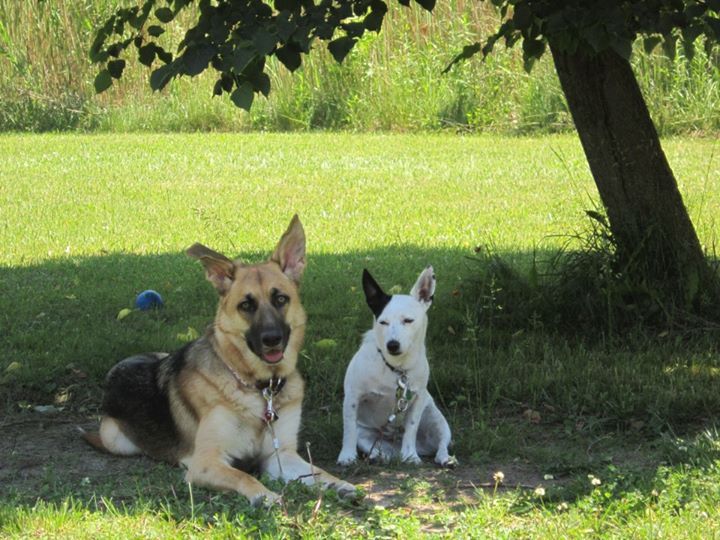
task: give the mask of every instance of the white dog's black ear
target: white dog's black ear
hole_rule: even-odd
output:
[[[430,264],[421,274],[409,294],[428,309],[432,303],[435,291],[436,281],[434,270]]]
[[[367,303],[376,318],[380,316],[386,305],[391,300],[391,296],[386,294],[377,283],[368,271],[363,269],[362,283]]]

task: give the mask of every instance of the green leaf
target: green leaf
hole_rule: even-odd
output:
[[[221,96],[223,92],[222,83],[222,79],[218,79],[214,85],[213,92],[213,96]]]
[[[286,45],[276,50],[275,55],[278,59],[291,72],[296,70],[301,64],[301,57],[300,52],[290,45]]]
[[[270,78],[265,72],[261,72],[251,79],[254,91],[262,93],[267,98],[270,92],[271,84]]]
[[[418,4],[428,11],[432,11],[434,9],[436,2],[436,0],[415,0]]]
[[[712,17],[706,17],[705,21],[712,31],[717,41],[720,41],[720,19]]]
[[[695,48],[694,43],[683,39],[682,43],[685,57],[690,61],[694,58],[695,54]]]
[[[662,46],[664,52],[669,59],[674,59],[676,55],[676,43],[677,39],[674,35],[665,36]]]
[[[94,86],[96,93],[100,93],[108,89],[112,85],[113,81],[112,77],[108,69],[104,69],[97,74],[94,81]]]
[[[253,44],[260,55],[266,56],[270,54],[276,46],[277,40],[276,36],[260,28],[253,37]]]
[[[232,102],[238,107],[243,109],[249,111],[252,105],[254,98],[254,92],[249,82],[245,82],[232,92],[231,97]]]
[[[157,25],[152,25],[147,28],[147,32],[150,36],[157,37],[158,37],[164,33],[165,31],[161,26]]]
[[[300,0],[275,0],[274,4],[275,8],[279,11],[295,11],[299,9],[301,5]]]
[[[234,83],[233,77],[226,73],[222,73],[220,80],[222,85],[222,87],[225,92],[229,92],[232,90]]]
[[[700,17],[706,12],[707,8],[705,5],[697,3],[689,3],[685,9],[684,16],[690,21],[691,21]]]
[[[119,59],[108,62],[107,69],[111,76],[115,79],[120,79],[124,70],[126,63],[124,59]]]
[[[241,74],[248,65],[256,56],[256,52],[252,48],[245,46],[240,46],[235,48],[232,54],[231,59],[232,66],[235,72]]]
[[[344,36],[331,41],[328,45],[328,49],[337,62],[341,63],[353,47],[357,40],[348,36]]]
[[[524,68],[526,72],[530,73],[535,61],[541,57],[545,49],[545,43],[541,40],[537,39],[525,38],[523,41],[523,54]]]
[[[644,49],[647,54],[650,54],[657,46],[662,40],[662,38],[658,36],[649,36],[643,40]]]
[[[598,212],[593,210],[586,210],[585,212],[587,216],[599,223],[599,224],[605,228],[610,227],[604,214]]]
[[[526,57],[535,59],[539,59],[543,55],[545,48],[545,42],[539,39],[525,38],[523,41],[523,52]]]
[[[155,47],[155,51],[158,58],[162,61],[167,64],[171,63],[173,60],[173,56],[170,52],[166,51],[160,46],[159,47],[156,43]]]
[[[387,5],[381,0],[372,0],[370,13],[364,18],[363,23],[366,30],[379,32],[381,28],[387,9]]]
[[[158,91],[163,89],[177,73],[176,68],[174,64],[166,64],[152,71],[150,78],[150,85],[153,91]]]
[[[164,23],[168,23],[172,21],[174,17],[173,11],[170,8],[164,7],[156,10],[155,15],[157,19]]]
[[[352,38],[361,38],[365,30],[365,25],[361,22],[354,22],[341,25],[343,29],[346,33],[346,35]]]
[[[209,45],[202,45],[187,49],[181,58],[182,64],[182,72],[187,75],[191,76],[195,76],[204,71],[208,66],[210,61],[215,54],[215,48]]]
[[[533,18],[532,11],[529,6],[525,3],[520,3],[515,6],[513,16],[513,21],[516,29],[520,30],[524,30],[529,27],[531,23]]]
[[[103,30],[99,30],[90,48],[89,55],[91,62],[101,62],[106,60],[109,56],[107,52],[103,50],[103,46],[105,42],[108,37],[108,34],[104,33]]]
[[[281,41],[287,42],[298,27],[297,22],[293,20],[291,22],[289,13],[285,12],[286,13],[279,13],[276,18],[277,30],[278,36]]]
[[[610,47],[618,54],[625,59],[629,60],[632,53],[632,43],[630,40],[617,37],[613,37],[610,43]]]
[[[477,42],[473,44],[465,46],[462,51],[462,52],[455,56],[448,66],[441,72],[444,74],[449,72],[452,67],[456,64],[465,59],[469,59],[476,54],[481,50],[481,43]]]
[[[385,14],[384,12],[371,11],[363,20],[363,25],[366,30],[370,31],[379,32],[382,26]]]
[[[155,43],[148,43],[148,44],[138,49],[138,58],[141,63],[149,68],[155,60]]]

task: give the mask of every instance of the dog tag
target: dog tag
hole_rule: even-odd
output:
[[[273,406],[273,395],[269,388],[265,388],[262,395],[266,401],[266,408],[264,412],[264,420],[269,424],[277,420],[279,417]]]
[[[265,411],[264,415],[264,419],[267,423],[271,423],[277,420],[278,416],[276,412],[272,409],[268,407]]]
[[[408,406],[408,401],[403,398],[399,398],[397,402],[397,411],[401,413],[405,412]]]

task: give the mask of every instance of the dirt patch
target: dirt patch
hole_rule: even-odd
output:
[[[97,424],[83,417],[54,414],[49,415],[28,413],[4,419],[0,426],[0,483],[10,492],[26,497],[34,493],[39,495],[58,485],[77,486],[90,483],[103,483],[127,474],[130,460],[95,451],[82,439],[78,427],[97,430]],[[145,458],[136,458],[131,469],[151,468],[154,462]]]
[[[79,434],[78,426],[88,430],[98,429],[94,418],[62,413],[48,414],[28,413],[6,417],[0,425],[0,483],[5,491],[26,500],[41,498],[46,494],[58,496],[64,493],[75,493],[79,486],[102,487],[101,491],[116,498],[128,498],[133,496],[137,481],[157,476],[158,472],[172,483],[183,477],[180,470],[143,457],[124,458],[99,452],[88,445]],[[506,464],[495,463],[481,466],[461,465],[451,470],[443,470],[431,464],[425,464],[420,467],[365,465],[343,470],[329,463],[318,463],[365,489],[367,503],[387,507],[397,507],[412,504],[415,509],[431,507],[436,503],[466,505],[476,499],[478,489],[495,489],[493,474],[501,470],[505,477],[501,489],[520,486],[530,488],[544,482],[542,476],[529,465],[517,462]],[[168,489],[158,485],[159,490]]]

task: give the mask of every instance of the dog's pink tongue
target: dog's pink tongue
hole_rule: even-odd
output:
[[[283,352],[281,351],[274,351],[266,353],[263,356],[265,360],[271,363],[275,363],[280,361],[283,357]]]

